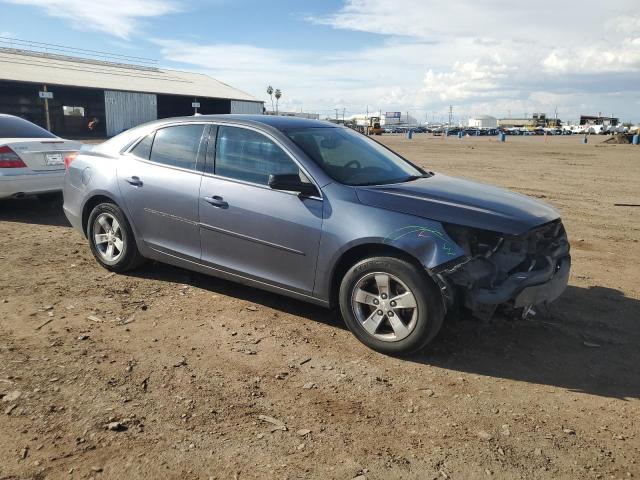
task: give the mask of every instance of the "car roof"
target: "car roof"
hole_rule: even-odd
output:
[[[220,114],[218,115],[199,115],[179,117],[170,117],[156,120],[142,124],[125,131],[98,145],[92,146],[92,150],[106,153],[120,151],[135,140],[155,129],[177,123],[216,121],[223,123],[237,124],[258,127],[262,125],[284,132],[291,129],[308,128],[334,128],[342,126],[330,122],[287,116],[257,115],[231,114]]]
[[[248,125],[255,124],[262,124],[267,125],[279,130],[286,130],[302,128],[329,128],[339,126],[330,122],[290,116],[258,115],[232,114],[226,114],[222,115],[202,115],[165,119],[165,121],[200,121],[205,120],[232,121],[235,123],[244,123]]]

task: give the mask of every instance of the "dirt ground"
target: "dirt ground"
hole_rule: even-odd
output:
[[[443,139],[420,133],[411,142],[400,136],[383,136],[381,140],[416,162],[433,170],[497,184],[553,203],[561,210],[572,244],[573,270],[568,290],[550,309],[522,322],[499,318],[487,323],[465,320],[448,323],[430,349],[406,359],[386,357],[366,349],[347,331],[336,314],[311,305],[160,264],[149,264],[130,275],[113,275],[97,266],[83,237],[69,227],[58,205],[32,199],[0,201],[0,479],[29,478],[331,479],[616,478],[640,478],[640,209],[613,203],[640,203],[640,146],[599,144],[599,136],[582,146],[579,137],[509,137],[504,145],[491,138]]]

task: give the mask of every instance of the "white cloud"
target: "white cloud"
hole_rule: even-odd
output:
[[[508,69],[506,65],[498,63],[490,64],[480,64],[476,61],[468,62],[455,62],[451,72],[436,73],[430,68],[426,73],[423,80],[423,92],[438,95],[442,101],[461,100],[473,97],[479,97],[494,94],[498,88],[502,79],[506,79]]]
[[[536,2],[514,2],[507,4],[502,0],[460,0],[453,2],[442,2],[435,0],[346,0],[344,6],[337,12],[323,16],[310,18],[313,22],[339,28],[396,36],[400,35],[425,39],[435,39],[469,37],[496,40],[500,42],[553,45],[559,42],[565,42],[575,39],[579,40],[587,35],[599,35],[603,29],[603,21],[614,16],[627,18],[627,12],[634,12],[637,7],[637,0],[618,0],[614,4],[588,0],[579,8],[570,3],[553,0],[540,0]]]
[[[614,6],[595,1],[586,8],[579,9],[550,0],[505,6],[501,0],[474,1],[466,0],[444,4],[430,0],[347,0],[342,8],[330,15],[307,19],[316,25],[379,34],[379,40],[371,40],[366,48],[345,48],[336,52],[308,51],[300,47],[274,49],[244,45],[215,44],[207,45],[160,40],[164,57],[177,62],[185,62],[267,100],[263,89],[270,83],[284,89],[283,108],[313,110],[328,114],[335,108],[344,107],[352,112],[370,110],[409,110],[419,116],[446,111],[450,103],[460,115],[486,113],[501,115],[540,111],[551,114],[555,109],[566,118],[576,118],[579,113],[611,111],[621,116],[637,118],[636,112],[625,99],[640,94],[636,78],[639,69],[640,23],[634,9],[636,0],[619,0]]]
[[[306,47],[294,38],[275,35],[269,43],[285,40],[280,48],[269,48],[256,44],[231,43],[223,39],[210,42],[169,38],[152,40],[159,48],[160,58],[188,69],[196,69],[267,100],[265,90],[268,83],[283,90],[282,108],[327,113],[343,107],[352,112],[371,110],[409,110],[420,116],[426,112],[445,111],[451,102],[457,112],[474,114],[489,113],[499,116],[509,112],[558,111],[573,117],[579,113],[606,111],[637,119],[636,107],[627,97],[640,95],[637,77],[640,70],[640,15],[636,14],[638,0],[617,0],[614,4],[593,0],[577,9],[573,4],[547,0],[505,4],[503,0],[461,0],[445,3],[434,0],[344,0],[343,6],[329,15],[307,19],[320,35],[326,34],[326,27],[369,33],[365,47],[354,47],[348,42],[338,51]],[[77,28],[108,33],[114,42],[133,37],[150,18],[180,11],[179,0],[145,0],[89,2],[85,0],[5,0],[13,3],[40,7],[49,15],[65,19]]]
[[[81,0],[6,0],[10,3],[31,6],[44,9],[45,13],[50,16],[65,19],[75,28],[82,30],[92,30],[99,31],[125,39],[129,38],[140,26],[140,19],[161,16],[179,11],[179,6],[171,0],[101,0],[97,1]]]
[[[640,35],[640,14],[632,14],[628,13],[628,14],[617,16],[609,20],[605,23],[605,27],[610,30],[620,32],[626,35]]]
[[[283,109],[321,111],[328,114],[335,108],[345,108],[350,112],[363,111],[368,105],[371,110],[390,108],[421,108],[420,87],[416,88],[415,81],[423,75],[427,67],[423,54],[425,45],[413,43],[407,44],[392,42],[380,46],[356,50],[328,51],[322,52],[291,49],[272,49],[239,44],[201,44],[156,38],[155,43],[160,46],[160,54],[164,59],[189,65],[268,101],[265,90],[268,83],[285,91],[280,103]]]
[[[557,74],[576,72],[583,74],[597,74],[623,72],[640,72],[640,38],[629,41],[625,41],[613,48],[607,45],[594,45],[586,48],[564,49],[554,49],[542,62],[543,67],[548,73]]]
[[[284,91],[280,109],[312,111],[334,116],[333,108],[346,108],[350,113],[363,112],[368,105],[369,111],[410,111],[419,118],[432,117],[434,112],[444,113],[450,104],[454,105],[455,116],[486,113],[505,115],[511,110],[515,116],[540,111],[552,114],[556,106],[563,117],[575,119],[579,113],[610,111],[627,118],[635,114],[627,102],[610,98],[611,93],[627,89],[623,96],[630,94],[629,89],[639,90],[634,74],[624,71],[623,79],[592,82],[586,74],[578,81],[572,69],[580,67],[568,63],[578,61],[561,48],[555,51],[556,73],[548,71],[554,49],[534,49],[531,53],[493,42],[479,42],[472,38],[454,38],[435,43],[418,39],[401,39],[394,37],[365,48],[322,52],[299,49],[276,49],[234,44],[202,44],[169,40],[157,40],[162,58],[190,66],[249,92],[268,102],[265,90],[268,83]],[[613,60],[605,55],[598,61],[613,64]]]
[[[444,3],[433,0],[346,0],[342,8],[328,15],[308,19],[316,24],[379,35],[383,38],[395,38],[399,44],[418,42],[426,65],[411,87],[403,85],[403,90],[416,92],[405,100],[416,103],[425,102],[424,109],[442,107],[442,102],[452,102],[465,111],[486,110],[477,113],[505,114],[508,110],[527,112],[557,108],[568,115],[575,116],[578,111],[618,110],[618,114],[637,117],[637,112],[619,99],[640,94],[636,78],[640,67],[640,17],[637,13],[637,0],[619,0],[614,3],[589,1],[577,9],[573,4],[547,0],[511,3],[507,7],[502,0],[462,0]],[[417,68],[406,72],[411,76]]]

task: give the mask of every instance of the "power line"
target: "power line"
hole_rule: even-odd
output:
[[[30,51],[38,51],[42,53],[56,52],[77,55],[83,55],[92,59],[107,59],[152,65],[157,68],[158,60],[144,57],[119,54],[105,51],[93,50],[48,43],[26,40],[16,38],[0,36],[0,45],[6,48],[13,49],[26,49]]]

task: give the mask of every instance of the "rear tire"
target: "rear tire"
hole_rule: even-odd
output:
[[[101,203],[92,210],[87,223],[86,231],[92,253],[100,265],[111,271],[118,272],[123,272],[131,270],[143,263],[144,259],[138,250],[133,232],[123,212],[115,203]]]
[[[387,354],[409,354],[424,348],[438,333],[443,323],[444,311],[441,293],[435,284],[423,270],[404,260],[393,257],[373,257],[362,260],[349,269],[342,280],[339,293],[339,302],[342,315],[349,329],[362,343],[379,352]]]

